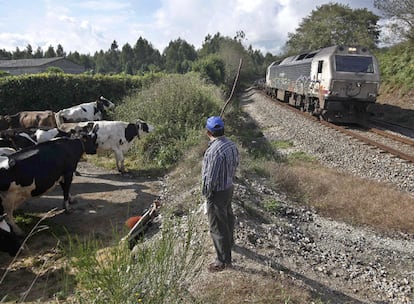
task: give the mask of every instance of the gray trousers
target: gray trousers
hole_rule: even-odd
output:
[[[217,255],[217,262],[220,263],[231,264],[231,251],[234,241],[233,235],[234,231],[234,217],[231,204],[234,186],[233,186],[223,191],[215,191],[211,197],[207,201],[207,212],[209,223],[210,232],[215,248]]]

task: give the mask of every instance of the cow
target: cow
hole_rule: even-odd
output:
[[[23,111],[12,115],[8,115],[0,116],[0,130],[23,128],[50,127],[55,127],[57,126],[55,118],[55,112],[48,110],[43,111]]]
[[[151,132],[155,129],[153,126],[146,123],[145,121],[139,119],[134,123],[130,123],[122,121],[100,121],[88,122],[100,127],[97,133],[97,139],[98,151],[113,151],[115,155],[117,170],[121,173],[125,173],[124,162],[124,154],[128,151],[132,144],[134,139],[138,138]],[[61,129],[67,131],[74,128],[78,128],[84,125],[84,123],[78,123],[76,124],[65,124],[61,126]]]
[[[37,143],[41,143],[58,137],[70,137],[74,134],[70,132],[65,132],[57,128],[46,129],[37,129],[34,133],[33,135]]]
[[[22,244],[21,239],[21,238],[17,236],[14,232],[12,227],[10,225],[6,220],[6,215],[2,206],[0,202],[0,251],[6,252],[11,256],[15,256],[18,252]]]
[[[23,232],[16,224],[13,217],[13,211],[19,207],[23,202],[32,197],[37,197],[42,195],[53,188],[58,182],[63,190],[63,206],[66,211],[69,211],[72,200],[69,193],[74,173],[81,157],[84,153],[89,154],[95,154],[97,150],[97,133],[99,126],[94,126],[91,132],[80,134],[78,138],[66,138],[62,137],[47,141],[21,150],[6,157],[2,156],[0,160],[0,203],[3,207],[6,214],[6,220],[12,227],[15,233],[23,236]]]
[[[20,128],[18,129],[11,129],[0,131],[0,147],[7,147],[12,148],[16,150],[20,150],[20,149],[35,145],[37,143],[32,137],[32,132],[28,129],[24,129]]]
[[[109,100],[102,96],[93,102],[83,103],[69,108],[63,109],[57,112],[55,116],[56,121],[58,127],[63,123],[90,121],[102,120],[103,116],[106,111],[115,107],[115,105]]]
[[[0,156],[5,156],[15,153],[16,151],[15,149],[8,147],[0,147]]]

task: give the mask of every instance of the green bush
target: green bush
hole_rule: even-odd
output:
[[[396,89],[402,89],[402,92],[406,92],[414,88],[414,65],[413,46],[408,43],[402,43],[391,48],[385,51],[380,51],[377,55],[380,66],[381,72],[382,90],[386,92]]]
[[[193,63],[192,70],[200,73],[202,77],[211,81],[216,85],[220,85],[224,83],[225,79],[225,63],[217,54],[213,54],[198,60]]]
[[[118,120],[134,122],[138,119],[142,119],[155,126],[156,131],[139,141],[131,150],[132,157],[144,157],[146,161],[161,167],[167,167],[175,163],[187,149],[190,146],[199,141],[200,131],[204,126],[207,117],[220,114],[220,106],[223,102],[223,98],[218,88],[203,81],[197,73],[189,73],[184,75],[178,74],[166,75],[146,89],[126,98],[115,109],[114,117]]]

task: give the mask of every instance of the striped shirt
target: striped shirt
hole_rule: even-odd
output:
[[[239,153],[236,145],[226,137],[222,136],[215,139],[209,143],[209,146],[204,154],[202,168],[202,194],[206,197],[210,197],[213,191],[221,191],[227,189],[233,185],[233,180],[237,167],[239,164]]]

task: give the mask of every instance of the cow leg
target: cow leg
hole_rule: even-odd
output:
[[[0,203],[3,208],[1,209],[3,209],[2,213],[6,213],[6,218],[5,216],[6,221],[12,228],[14,233],[19,236],[24,236],[25,234],[23,230],[19,227],[17,225],[15,222],[13,214],[14,209],[18,207],[15,206],[19,206],[21,202],[18,199],[17,201],[10,198],[10,197],[7,198],[3,197],[0,193]]]
[[[73,172],[69,172],[71,173],[65,173],[64,178],[63,176],[63,181],[60,181],[60,185],[63,191],[63,208],[64,208],[66,212],[70,212],[70,210],[71,198],[69,193],[71,185],[73,178]]]
[[[115,149],[117,150],[114,150],[116,162],[116,165],[119,172],[123,173],[125,172],[124,165],[124,159],[123,154],[121,150]]]
[[[19,227],[17,225],[14,220],[13,213],[13,211],[11,210],[5,210],[6,214],[6,220],[8,224],[12,227],[14,233],[19,236],[25,236],[25,232]]]

